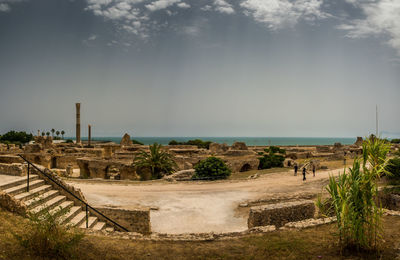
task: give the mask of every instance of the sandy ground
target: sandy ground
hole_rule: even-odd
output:
[[[170,233],[215,232],[226,232],[241,231],[247,229],[247,215],[238,212],[238,205],[249,200],[264,198],[278,194],[287,195],[294,193],[311,192],[319,193],[330,174],[338,175],[339,170],[317,172],[317,177],[312,177],[312,173],[307,175],[307,181],[302,182],[302,175],[293,176],[293,172],[282,172],[263,175],[257,179],[248,180],[203,182],[189,182],[167,183],[161,182],[137,184],[99,183],[76,181],[67,181],[71,184],[81,189],[89,202],[94,206],[113,206],[121,208],[134,208],[140,206],[155,207],[159,210],[151,210],[151,223],[153,232]]]

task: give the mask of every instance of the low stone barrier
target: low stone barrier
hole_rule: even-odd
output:
[[[284,225],[289,222],[293,222],[313,218],[315,213],[315,206],[313,201],[309,200],[304,200],[300,201],[290,202],[251,207],[248,220],[248,227],[250,228],[258,226],[263,226],[274,225],[277,227],[285,226]]]
[[[111,219],[127,229],[131,232],[135,232],[143,234],[147,234],[151,233],[150,213],[150,209],[146,208],[130,210],[126,209],[122,209],[107,207],[96,207],[96,209]]]
[[[17,176],[23,176],[27,175],[27,166],[26,164],[18,163],[13,163],[9,164],[5,163],[0,163],[0,172],[1,174]]]

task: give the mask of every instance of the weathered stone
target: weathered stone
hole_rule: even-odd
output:
[[[1,174],[17,176],[23,176],[27,175],[27,164],[17,163],[8,164],[0,163],[0,172]]]
[[[41,152],[42,148],[42,145],[39,143],[35,143],[33,144],[29,144],[24,147],[24,152],[27,153],[37,153]]]
[[[123,137],[122,138],[121,143],[120,141],[121,146],[129,146],[133,145],[133,143],[129,134],[125,133]]]
[[[96,209],[100,211],[100,212],[104,214],[131,232],[137,232],[143,234],[147,234],[151,233],[150,214],[150,208],[131,209],[131,210],[127,209],[123,209],[108,207],[102,207]]]
[[[261,206],[251,207],[248,220],[248,227],[251,228],[257,226],[263,226],[274,225],[280,227],[284,225],[289,222],[292,222],[312,218],[314,217],[315,210],[315,206],[313,201],[307,200],[302,201],[288,202],[284,203],[272,204]]]
[[[363,138],[361,137],[357,137],[357,139],[355,143],[354,144],[358,146],[361,146],[363,143]]]
[[[231,147],[232,150],[248,150],[248,149],[247,145],[243,142],[234,142],[232,146]]]
[[[214,154],[218,154],[226,152],[229,148],[227,144],[211,143],[209,146],[209,148],[210,152]]]

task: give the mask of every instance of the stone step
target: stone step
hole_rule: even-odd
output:
[[[106,228],[106,223],[104,222],[97,222],[92,228],[94,230],[98,230],[96,231],[101,230],[102,230]]]
[[[53,208],[57,206],[66,200],[66,196],[59,195],[61,196],[56,196],[56,197],[32,209],[31,212],[35,214],[38,213],[39,213],[46,209],[50,211]]]
[[[88,220],[88,228],[91,228],[98,222],[98,218],[96,217],[89,217]],[[80,226],[80,228],[86,228],[86,217],[85,220]]]
[[[83,211],[82,210],[80,206],[74,206],[72,207],[71,207],[69,212],[65,214],[62,218],[61,223],[65,224],[66,223],[67,223],[79,213]]]
[[[27,176],[24,176],[20,177],[16,177],[15,180],[5,183],[0,185],[0,190],[5,190],[10,188],[13,187],[23,184],[27,182]],[[31,174],[29,178],[30,182],[39,179],[39,176],[34,174]]]
[[[70,225],[76,227],[80,226],[85,220],[86,222],[86,212],[84,211],[82,211],[79,213],[73,218],[69,221],[67,225]]]
[[[11,195],[16,195],[21,193],[26,192],[27,188],[27,184],[25,181],[25,183],[9,188],[3,191]],[[42,180],[35,180],[31,182],[30,183],[29,185],[30,189],[38,188],[37,187],[44,185],[45,182]]]
[[[40,204],[42,204],[52,199],[58,195],[59,195],[59,191],[57,190],[51,190],[29,200],[25,201],[25,205],[30,209],[35,207]]]
[[[28,200],[34,197],[44,193],[50,190],[51,190],[52,186],[50,185],[44,185],[40,186],[38,188],[32,189],[28,192],[26,192],[15,195],[15,199],[23,201]]]
[[[64,214],[61,216],[60,217],[61,222],[62,220],[66,214],[68,214],[71,208],[74,204],[73,201],[64,201],[59,205],[50,210],[49,213],[52,215],[56,214],[57,212],[61,210],[65,210]]]

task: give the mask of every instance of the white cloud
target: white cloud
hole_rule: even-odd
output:
[[[173,4],[181,2],[181,0],[157,0],[151,3],[146,5],[146,8],[150,10],[151,11],[155,11],[167,8],[168,7],[173,5]]]
[[[371,36],[384,36],[388,37],[387,44],[388,44],[397,51],[397,52],[400,57],[400,0],[385,0],[370,2],[353,0],[354,4],[362,10],[365,15],[365,19],[357,19],[341,25],[337,28],[347,31],[347,37],[354,38],[363,38]]]
[[[5,12],[7,12],[11,10],[10,6],[8,4],[4,3],[0,3],[0,11]]]
[[[200,8],[202,11],[209,11],[213,8],[212,7],[211,5],[205,5],[204,7]]]
[[[228,3],[224,0],[214,0],[214,4],[215,10],[222,13],[231,14],[235,13],[235,11],[232,6],[232,5]]]
[[[292,27],[298,23],[301,20],[313,21],[317,19],[322,19],[328,17],[329,15],[321,10],[322,0],[296,0],[292,1],[286,0],[245,0],[239,5],[245,9],[244,12],[247,15],[252,16],[255,20],[268,26],[269,29],[275,30],[286,27]]]
[[[184,2],[180,3],[178,3],[177,6],[181,8],[186,9],[192,7],[190,5]]]
[[[88,40],[91,41],[92,41],[97,39],[97,35],[96,35],[92,34],[94,35],[89,36]]]

